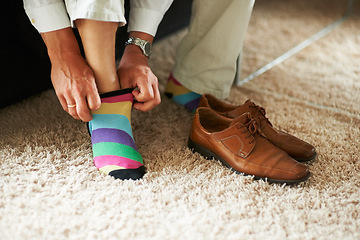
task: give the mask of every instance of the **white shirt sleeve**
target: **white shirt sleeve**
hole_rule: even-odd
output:
[[[46,32],[58,30],[63,28],[70,27],[70,20],[66,10],[65,4],[64,4],[63,0],[24,0],[24,6],[26,13],[34,27],[41,33]]]
[[[128,31],[138,31],[147,33],[153,36],[155,36],[158,27],[165,13],[173,2],[173,0],[130,0],[130,11]]]

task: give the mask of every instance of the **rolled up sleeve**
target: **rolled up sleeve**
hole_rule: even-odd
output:
[[[130,0],[130,11],[128,31],[138,31],[150,34],[150,35],[155,36],[157,31],[158,26],[163,18],[164,14],[169,8],[173,1],[174,0]]]
[[[40,33],[53,31],[65,28],[71,26],[69,16],[68,16],[64,2],[61,0],[24,0],[24,7],[27,14],[30,20],[33,25]]]

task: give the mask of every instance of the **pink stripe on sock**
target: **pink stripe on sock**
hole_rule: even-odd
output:
[[[126,94],[111,97],[103,98],[101,100],[102,103],[110,103],[121,102],[128,101],[133,102],[134,97],[133,97],[132,93],[128,93]]]
[[[101,155],[103,156],[98,156],[94,158],[94,163],[95,165],[98,169],[109,165],[114,165],[123,167],[127,169],[134,169],[139,167],[143,165],[142,163],[127,158],[114,155]]]
[[[182,84],[177,81],[171,73],[168,80],[168,81],[172,80],[173,81],[175,85],[182,86]]]

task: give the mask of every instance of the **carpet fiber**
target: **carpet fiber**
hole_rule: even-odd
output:
[[[276,185],[235,174],[215,161],[208,161],[187,149],[186,145],[192,114],[163,97],[162,104],[147,113],[133,111],[132,121],[134,136],[140,152],[143,156],[148,172],[141,181],[119,181],[100,173],[93,164],[90,138],[84,124],[71,118],[62,109],[54,93],[50,90],[0,111],[0,239],[234,239],[360,239],[360,33],[360,1],[355,1],[353,13],[351,17],[329,34],[281,64],[240,87],[233,87],[228,101],[235,104],[241,104],[249,98],[266,108],[268,117],[276,127],[295,135],[315,145],[318,152],[318,159],[308,164],[313,175],[304,183],[293,186]],[[257,0],[245,42],[241,74],[245,76],[313,34],[342,15],[346,8],[346,1],[324,0]],[[186,33],[186,29],[156,43],[151,61],[151,65],[160,82],[160,89],[164,91],[166,79],[173,66],[176,47],[182,37]]]

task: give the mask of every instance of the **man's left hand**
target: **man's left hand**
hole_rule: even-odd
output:
[[[134,88],[132,93],[137,101],[134,104],[134,108],[143,111],[147,111],[160,104],[161,100],[160,94],[158,86],[158,80],[151,70],[148,64],[148,58],[142,54],[141,50],[138,46],[134,45],[128,45],[125,50],[117,70],[120,81],[121,87],[122,89],[127,88]]]

